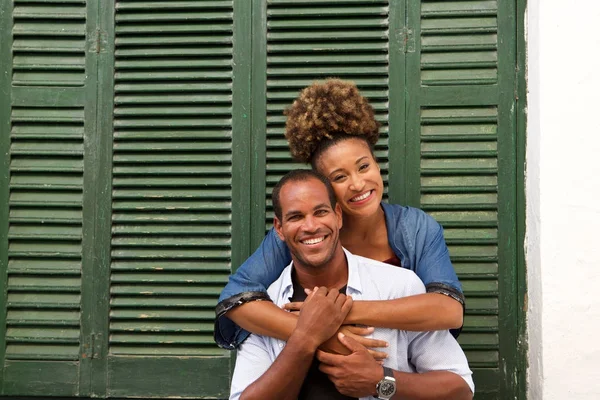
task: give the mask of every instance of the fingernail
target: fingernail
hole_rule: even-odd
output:
[[[339,337],[341,338],[345,337],[344,333],[340,332],[339,333]]]

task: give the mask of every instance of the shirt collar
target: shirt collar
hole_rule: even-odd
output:
[[[343,248],[346,258],[348,266],[348,271],[347,294],[362,293],[362,287],[361,283],[357,257],[344,248]],[[293,265],[292,261],[284,270],[281,275],[280,288],[281,288],[279,297],[280,305],[288,302],[288,298],[292,295],[293,289],[292,277],[291,276]]]

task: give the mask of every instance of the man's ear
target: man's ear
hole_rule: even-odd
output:
[[[276,232],[281,240],[285,242],[285,239],[282,232],[282,225],[280,220],[276,217],[274,217],[273,224],[274,227]]]
[[[343,221],[342,210],[340,205],[339,202],[337,202],[334,211],[336,215],[336,217],[338,221],[338,228],[341,229],[343,225]]]

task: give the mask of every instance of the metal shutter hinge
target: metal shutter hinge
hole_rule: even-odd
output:
[[[406,27],[396,30],[396,41],[399,46],[399,50],[403,53],[415,53],[415,42],[414,31]]]
[[[99,359],[100,357],[102,342],[102,333],[92,333],[89,338],[88,343],[84,344],[83,358],[95,359]]]
[[[96,29],[92,34],[88,41],[88,52],[97,53],[95,54],[105,53],[107,49],[108,37],[107,33],[100,30],[101,29]]]

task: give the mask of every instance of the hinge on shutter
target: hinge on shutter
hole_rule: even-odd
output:
[[[102,334],[100,333],[96,333],[92,335],[93,339],[92,344],[92,358],[95,359],[99,359],[100,357],[102,345]]]
[[[413,30],[406,27],[404,27],[396,31],[396,40],[399,45],[400,51],[404,53],[411,53],[415,52],[415,41],[414,34]]]
[[[96,359],[100,358],[100,354],[102,343],[102,334],[98,333],[92,333],[89,338],[88,342],[84,344],[83,358]]]
[[[101,29],[96,29],[92,34],[88,41],[88,51],[98,54],[102,52],[106,52],[107,43],[108,41],[108,37],[107,33],[100,30]]]

